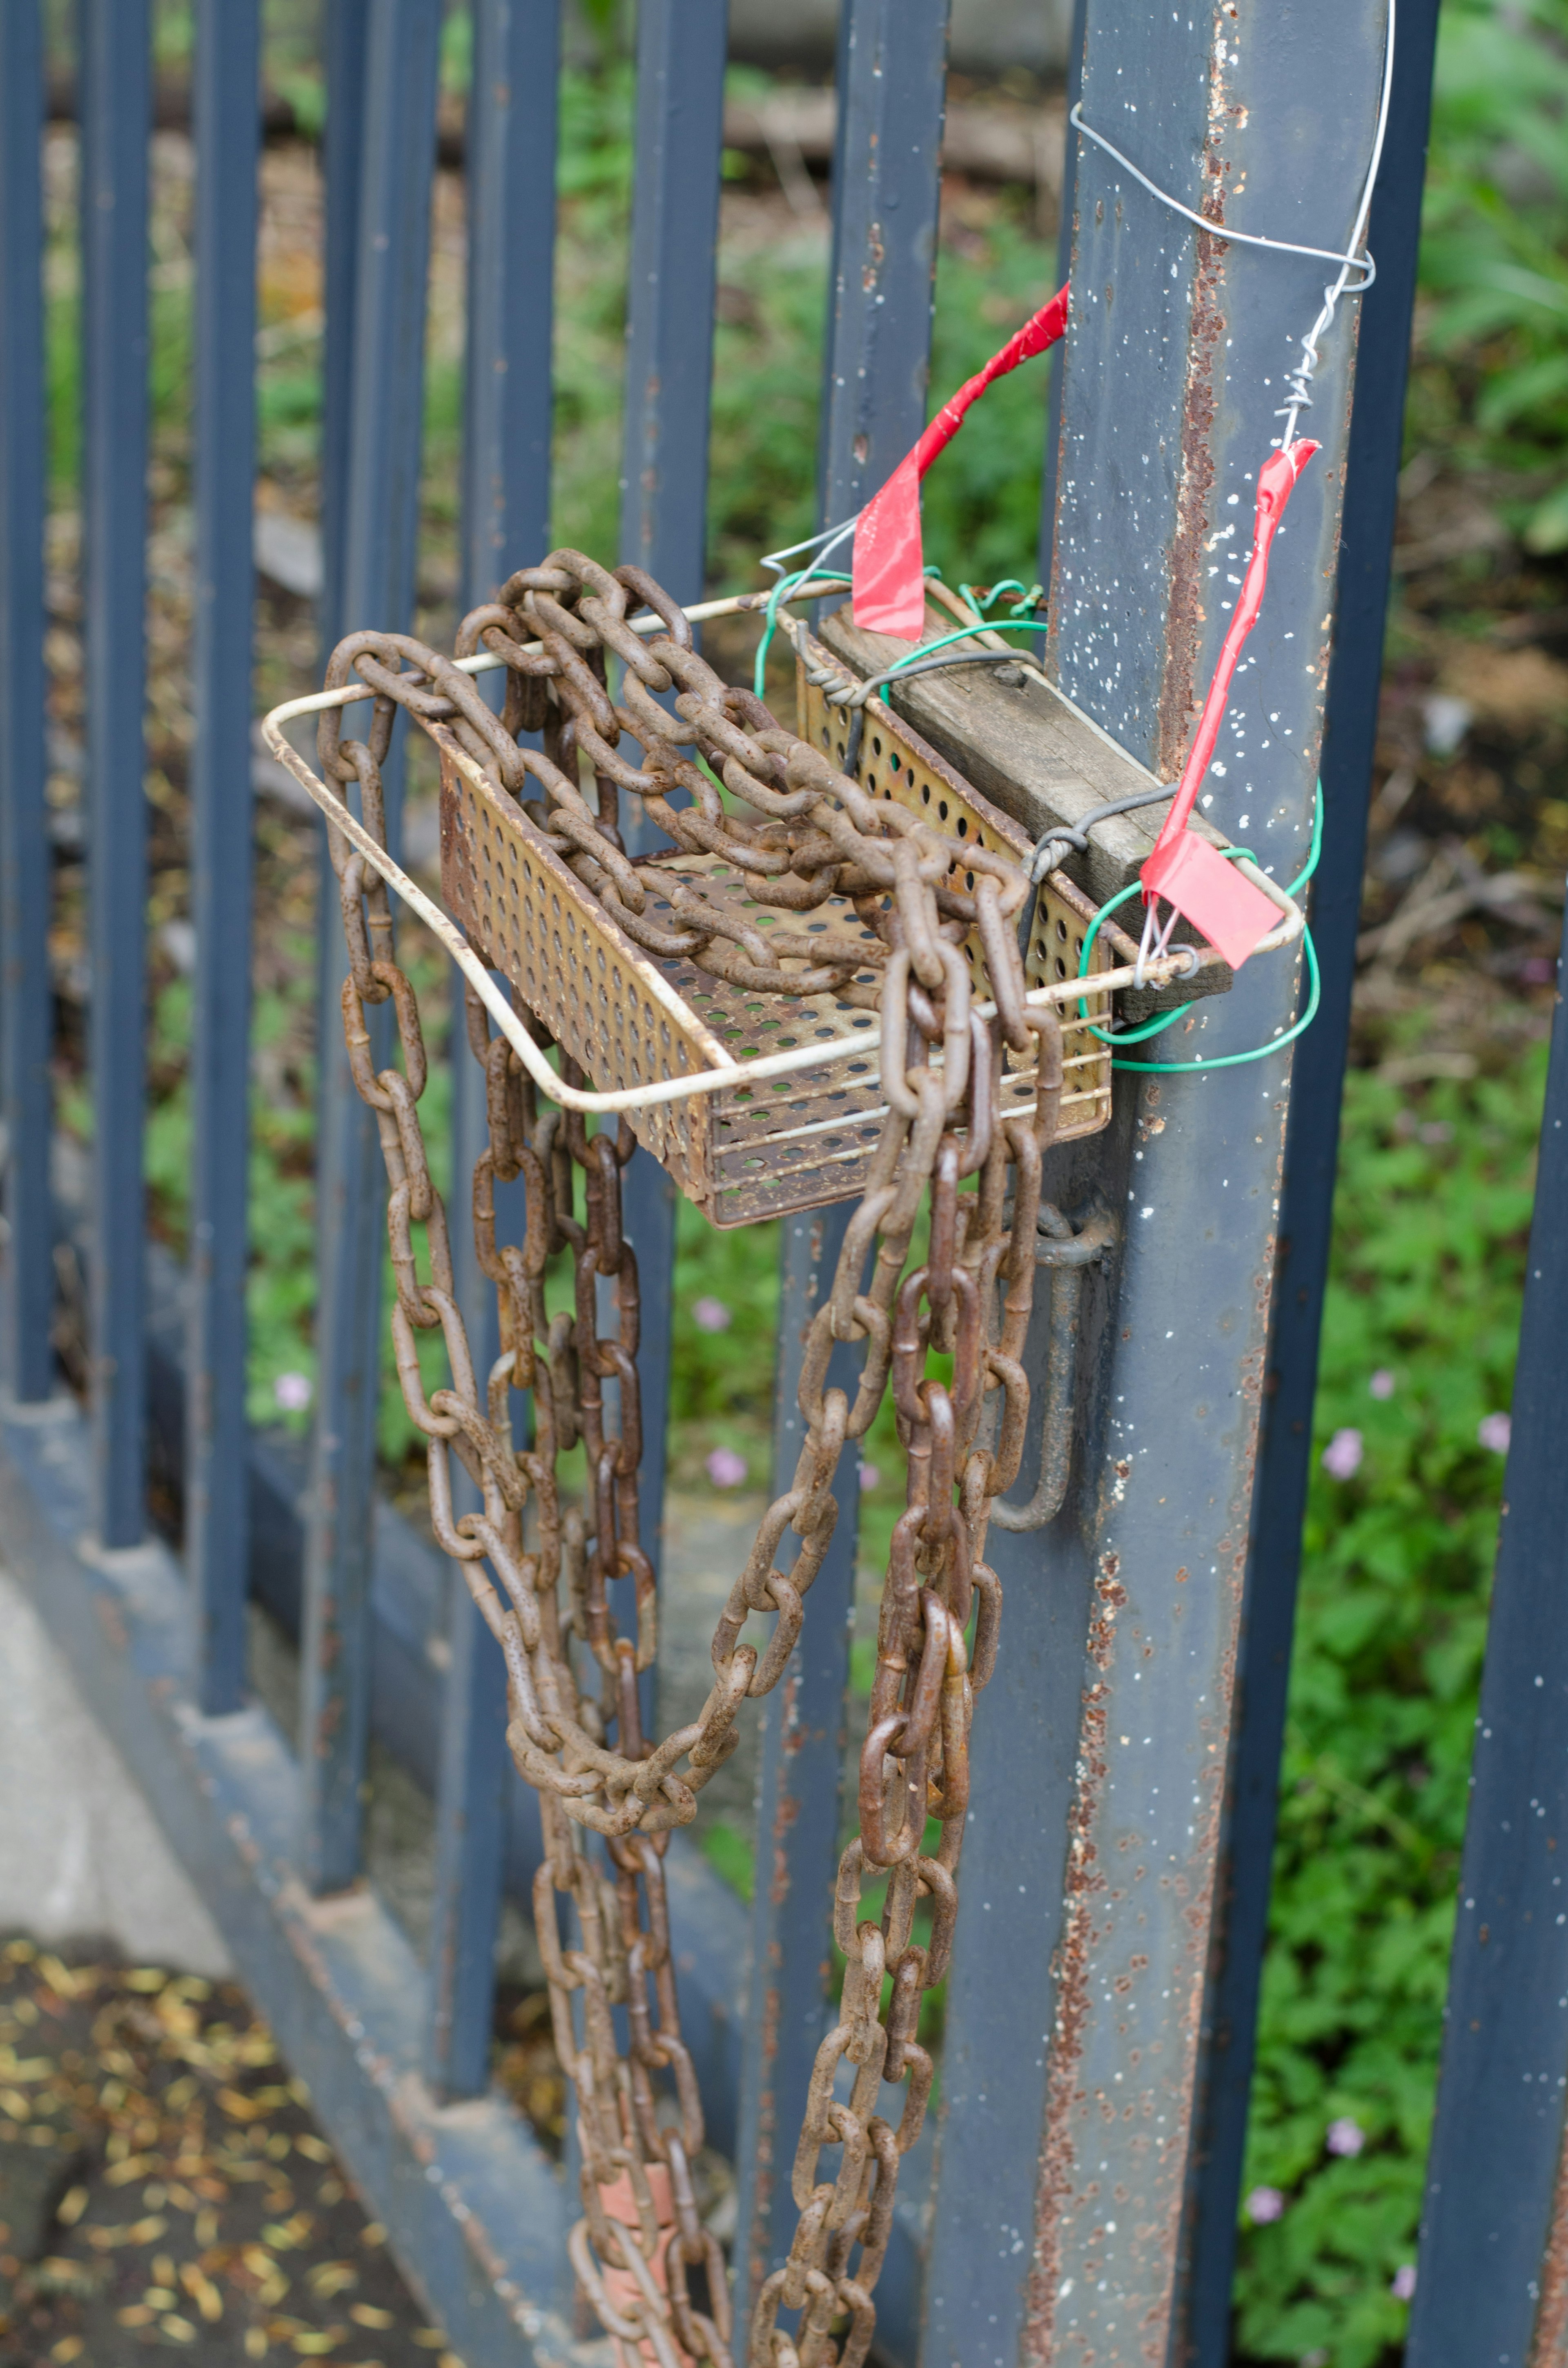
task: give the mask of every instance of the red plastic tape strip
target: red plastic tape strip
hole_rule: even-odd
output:
[[[920,479],[956,432],[977,397],[994,381],[1060,341],[1068,321],[1069,291],[1065,286],[940,408],[910,452],[861,512],[856,529],[852,566],[854,620],[862,628],[915,640],[923,629],[925,614],[924,569],[919,494]]]
[[[1242,647],[1260,611],[1267,581],[1271,544],[1287,503],[1307,462],[1320,448],[1312,439],[1300,439],[1270,453],[1258,473],[1254,550],[1196,733],[1170,811],[1141,874],[1146,903],[1163,895],[1237,967],[1279,918],[1270,902],[1238,875],[1233,866],[1187,827],[1213,753]]]

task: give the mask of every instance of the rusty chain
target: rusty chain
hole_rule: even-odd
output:
[[[540,1797],[546,1850],[533,1900],[559,2054],[576,2090],[584,2214],[568,2241],[575,2275],[626,2362],[733,2368],[723,2257],[698,2214],[691,2163],[704,2142],[701,2100],[679,2026],[662,1862],[668,1837],[737,1744],[739,1709],[783,1676],[837,1517],[833,1486],[845,1447],[865,1437],[890,1386],[908,1467],[906,1504],[892,1534],[858,1782],[858,1832],[839,1864],[835,1930],[847,1964],[837,2021],[819,2049],[791,2180],[800,2221],[788,2260],[758,2294],[746,2357],[752,2368],[859,2368],[869,2353],[901,2158],[919,2136],[934,2068],[918,2035],[921,2000],[947,1971],[968,1801],[970,1721],[997,1653],[1002,1588],[983,1559],[991,1506],[1018,1474],[1029,1402],[1022,1357],[1032,1297],[1042,1153],[1056,1133],[1062,1056],[1055,1011],[1027,1007],[1017,924],[1029,887],[1021,867],[868,793],[699,658],[684,615],[647,575],[561,550],[463,620],[457,655],[488,648],[507,668],[499,716],[450,660],[406,635],[355,632],[332,655],[328,689],[358,677],[376,695],[367,739],[345,739],[337,710],[323,713],[318,741],[324,775],[384,846],[381,774],[397,707],[452,730],[641,947],[764,994],[830,993],[880,1010],[886,1118],[828,1294],[811,1323],[799,1393],[806,1433],[790,1485],[767,1510],[713,1634],[713,1686],[697,1719],[655,1741],[642,1736],[637,1681],[656,1656],[656,1588],[639,1530],[638,1273],[621,1223],[621,1178],[634,1138],[538,1102],[528,1074],[468,987],[468,1042],[485,1076],[490,1141],[472,1175],[478,1261],[499,1295],[501,1357],[479,1376],[454,1294],[448,1227],[417,1119],[427,1068],[413,988],[394,957],[387,888],[339,830],[330,832],[350,960],[342,1005],[355,1085],[376,1115],[389,1179],[395,1356],[407,1410],[427,1441],[431,1521],[506,1659],[511,1754]],[[754,900],[802,915],[840,895],[875,934],[848,972],[821,961],[813,935],[756,928],[743,905],[666,868],[672,851],[723,856]],[[1006,1051],[1038,1064],[1034,1113],[1003,1116],[997,1085]],[[665,857],[628,858],[619,822],[623,792],[668,834]],[[373,1069],[367,1008],[392,1004],[403,1065]],[[494,1185],[524,1179],[523,1243],[497,1243]],[[426,1395],[416,1335],[440,1328],[451,1381]],[[866,1344],[855,1394],[825,1385],[835,1342]],[[963,943],[977,932],[996,1017],[976,1016]],[[566,1500],[556,1463],[580,1442],[587,1463],[583,1503]],[[452,1455],[482,1493],[483,1510],[454,1516]],[[513,1448],[511,1393],[532,1394],[533,1445]],[[545,1277],[563,1258],[573,1274],[572,1309],[550,1312]],[[619,1633],[608,1587],[632,1581],[633,1634]],[[645,604],[666,630],[646,642],[626,621]],[[650,893],[668,903],[678,927],[650,919]],[[904,2090],[896,2117],[878,2111],[883,2086]],[[631,2044],[617,2049],[614,2007],[625,2007]],[[928,1207],[927,1249],[913,1258],[918,1217]],[[881,1912],[863,1913],[867,1888],[884,1884]],[[607,660],[624,669],[612,700]]]

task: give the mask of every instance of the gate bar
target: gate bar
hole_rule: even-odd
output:
[[[45,1399],[55,1383],[51,1334],[54,1277],[50,1179],[51,999],[48,940],[51,886],[46,794],[44,518],[49,473],[42,293],[41,142],[44,120],[42,40],[39,0],[16,0],[0,9],[0,346],[6,357],[0,385],[0,896],[4,971],[0,985],[0,1108],[5,1124],[6,1323],[0,1340],[0,1384],[19,1403]]]
[[[1562,1349],[1568,1309],[1568,1008],[1560,962],[1507,1461],[1445,2017],[1445,2037],[1406,2355],[1410,2368],[1556,2368],[1568,2351],[1568,1630],[1562,1610],[1568,1581],[1568,1466],[1562,1441]]]
[[[385,1191],[374,1117],[355,1091],[343,1042],[337,986],[347,968],[335,886],[319,933],[334,951],[318,1023],[322,1099],[318,1156],[317,1414],[307,1543],[301,1736],[307,1833],[302,1854],[313,1886],[324,1893],[352,1884],[360,1869],[369,1668],[368,1609],[377,1407],[381,1360],[381,1309]],[[343,622],[398,629],[412,618],[415,586],[429,220],[441,9],[438,0],[385,0],[369,13],[349,416],[342,572]],[[400,839],[403,742],[400,727],[382,771],[390,841]],[[386,1008],[369,1014],[373,1067],[385,1065],[392,1039]]]
[[[91,985],[88,1037],[93,1096],[91,1349],[96,1473],[94,1522],[104,1547],[134,1546],[144,1535],[144,1198],[146,805],[144,783],[146,469],[149,423],[148,188],[151,85],[149,0],[81,0],[82,110],[81,172],[84,583]]]
[[[1438,0],[1401,0],[1390,120],[1368,234],[1379,278],[1360,319],[1322,768],[1328,830],[1312,892],[1312,922],[1323,979],[1319,1017],[1295,1047],[1271,1332],[1238,1676],[1239,1711],[1229,1785],[1228,1832],[1220,1879],[1221,1950],[1199,2088],[1199,2121],[1187,2231],[1187,2356],[1197,2368],[1223,2368],[1230,2356],[1232,2284],[1273,1851],[1324,1297],[1330,1247],[1340,1110],[1349,1027],[1396,508]]]
[[[790,2188],[790,2160],[816,2052],[829,2024],[834,1972],[831,1916],[838,1855],[844,1739],[857,1709],[848,1689],[859,1508],[858,1456],[847,1454],[840,1468],[837,1528],[810,1596],[795,1664],[763,1704],[750,2000],[743,2044],[735,2265],[737,2314],[743,2319],[764,2278],[787,2256],[797,2216]],[[846,0],[840,21],[836,86],[840,96],[833,186],[834,243],[824,365],[819,487],[823,524],[846,518],[894,468],[926,425],[949,0]],[[801,1436],[796,1394],[804,1330],[834,1273],[851,1205],[787,1221],[782,1249],[773,1488],[788,1486]],[[879,2284],[879,2336],[892,2356],[914,2358],[914,2266],[900,2247]],[[837,1351],[831,1381],[841,1387],[857,1361]]]
[[[196,185],[194,737],[191,760],[192,913],[196,935],[190,1067],[193,1115],[185,1553],[191,1595],[194,1692],[209,1716],[239,1709],[245,1694],[248,1496],[246,1403],[249,1096],[253,848],[250,753],[254,556],[256,253],[260,130],[258,0],[199,0],[196,27],[194,112]]]
[[[620,526],[621,557],[644,568],[683,606],[701,601],[705,586],[709,446],[728,0],[639,0],[635,167],[630,241]],[[659,1162],[641,1144],[633,1153],[623,1190],[623,1229],[636,1258],[641,1295],[639,1369],[643,1445],[638,1478],[643,1547],[662,1578],[676,1214],[676,1188]],[[661,837],[639,811],[626,813],[622,831],[631,855],[651,852]],[[656,1669],[640,1682],[642,1714],[648,1733],[657,1732]],[[609,1588],[615,1615],[627,1626],[632,1612],[632,1582],[622,1578]],[[600,1297],[608,1310],[612,1292],[601,1283]]]
[[[548,550],[552,403],[551,373],[560,31],[560,0],[476,0],[465,154],[468,251],[461,601],[465,610],[490,598],[515,567],[534,563]],[[441,2098],[483,2094],[489,2082],[497,1935],[506,1868],[508,1770],[505,1664],[457,1569],[447,1566],[449,1658],[441,1691],[426,2075]],[[489,1138],[483,1078],[468,1048],[461,977],[453,970],[450,1030],[452,1179],[449,1217],[456,1293],[480,1371],[488,1371],[500,1348],[494,1289],[478,1267],[471,1219],[471,1178]],[[527,1218],[521,1179],[494,1186],[501,1238],[520,1240]],[[479,1493],[460,1464],[453,1472],[457,1513],[482,1509]]]
[[[1087,1320],[1078,1494],[1040,1543],[1025,1583],[1037,1600],[1087,1593],[1089,1614],[1076,1714],[1047,1762],[1017,1761],[1018,1797],[977,1772],[954,1952],[953,1998],[964,1999],[963,2074],[977,2111],[1044,2074],[1044,2111],[1032,2159],[999,2152],[977,2199],[956,2110],[944,2127],[927,2295],[945,2311],[943,2368],[1166,2358],[1172,2340],[1195,2077],[1204,2013],[1288,1097],[1288,1053],[1246,1066],[1119,1078],[1113,1128],[1091,1148],[1049,1155],[1045,1192],[1076,1216],[1094,1184],[1125,1227],[1117,1289]],[[1078,154],[1073,318],[1064,349],[1049,655],[1062,689],[1160,778],[1175,778],[1234,598],[1259,463],[1278,431],[1278,381],[1323,301],[1320,267],[1210,241],[1165,211],[1096,147]],[[1336,59],[1333,80],[1303,72],[1300,20],[1262,14],[1221,45],[1208,19],[1159,13],[1131,28],[1117,0],[1088,0],[1084,69],[1085,117],[1176,196],[1243,188],[1226,205],[1239,227],[1337,246],[1348,232],[1369,157],[1381,82],[1383,9],[1326,0],[1312,23],[1312,51]],[[1324,443],[1277,541],[1269,595],[1221,738],[1214,814],[1283,881],[1305,860],[1309,834],[1345,442],[1355,324],[1343,316],[1324,347],[1310,423]],[[1150,1048],[1164,1061],[1250,1051],[1294,1018],[1301,973],[1277,963],[1208,1003]],[[1026,1674],[1017,1656],[1042,1606],[1013,1586],[1003,1614],[1001,1656],[1056,1727],[1048,1653]],[[1066,1836],[1061,1938],[1048,1964],[1036,1886],[1050,1882]],[[1004,1725],[981,1702],[975,1736],[987,1771]]]

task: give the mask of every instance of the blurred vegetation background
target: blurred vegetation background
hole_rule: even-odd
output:
[[[1400,2354],[1438,2047],[1568,842],[1568,0],[1445,0],[1368,894],[1238,2282],[1237,2359],[1375,2368]],[[715,589],[755,581],[756,554],[810,530],[827,255],[825,185],[800,151],[781,163],[754,148],[726,154],[709,545]],[[149,1149],[155,1224],[183,1255],[189,996],[185,769],[188,747],[190,148],[176,119],[155,142],[150,792],[155,1113]],[[267,80],[284,130],[268,142],[261,257],[262,516],[273,521],[258,580],[256,707],[311,686],[318,667],[307,558],[314,514],[321,358],[318,13],[306,0],[268,6]],[[307,1421],[312,1282],[313,826],[259,762],[252,1411],[258,1423]],[[563,85],[557,320],[555,535],[608,552],[616,541],[631,70],[614,0],[586,6]],[[53,418],[51,784],[58,882],[53,943],[66,1121],[83,1134],[83,950],[74,133],[62,119],[48,143]],[[776,1243],[771,1229],[714,1236],[684,1212],[676,1335],[676,1485],[689,1501],[712,1489],[708,1460],[728,1449],[759,1491],[767,1479]],[[1051,290],[1056,253],[1051,186],[949,173],[937,289],[934,378],[939,394],[971,370]],[[970,580],[1033,575],[1044,423],[1044,377],[1021,371],[989,397],[985,433],[960,438],[931,479],[926,502],[927,554]],[[461,414],[462,189],[454,169],[437,187],[432,278],[419,628],[438,641],[455,622],[457,454]],[[419,1472],[395,1390],[388,1390],[381,1451],[392,1490],[417,1512]],[[443,126],[460,138],[469,25],[450,12],[444,52]],[[160,0],[159,73],[175,94],[188,69],[188,10]],[[1059,98],[1017,83],[996,91],[954,86],[959,104],[1060,118]],[[410,849],[428,870],[435,860],[428,774],[415,770]],[[891,1454],[865,1491],[869,1559],[893,1508]],[[414,930],[403,940],[429,1009],[445,993],[441,966]],[[738,1830],[710,1836],[714,1856],[746,1880],[746,1844]],[[734,70],[732,97],[756,109],[781,86]],[[710,643],[740,679],[749,669],[749,632]],[[69,14],[55,27],[59,73],[68,77]]]

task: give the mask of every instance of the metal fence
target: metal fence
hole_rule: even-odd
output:
[[[51,1179],[51,854],[45,806],[44,509],[47,480],[39,133],[44,110],[39,0],[0,0],[0,861],[6,1128],[1,1499],[6,1549],[150,1797],[403,2266],[472,2368],[598,2355],[580,2350],[563,2232],[574,2207],[552,2163],[487,2078],[502,1897],[527,1892],[539,1829],[505,1759],[500,1657],[463,1593],[376,1497],[381,1215],[374,1129],[339,1055],[324,1059],[318,1141],[320,1367],[310,1485],[301,1497],[246,1425],[244,1310],[252,816],[250,770],[259,0],[196,0],[194,1161],[185,1317],[149,1284],[143,1190],[149,0],[81,0],[80,122],[87,830],[90,882],[90,1392],[63,1393],[51,1346],[56,1244],[63,1226]],[[1074,1487],[1066,1512],[1041,1535],[999,1541],[1008,1611],[1002,1662],[978,1731],[935,2139],[922,2144],[901,2198],[878,2340],[891,2362],[1191,2362],[1220,2368],[1249,2084],[1414,288],[1436,0],[1403,0],[1391,130],[1370,223],[1380,278],[1358,326],[1324,357],[1315,430],[1328,450],[1278,563],[1269,611],[1239,700],[1297,750],[1278,808],[1252,826],[1285,860],[1303,843],[1319,732],[1331,826],[1313,906],[1324,1008],[1293,1057],[1163,1083],[1123,1079],[1108,1134],[1055,1155],[1054,1198],[1119,1215],[1120,1250],[1090,1293]],[[1562,1747],[1563,1459],[1552,1452],[1552,1349],[1568,1295],[1551,1215],[1561,1190],[1562,1047],[1550,1113],[1442,2101],[1411,2357],[1428,2363],[1561,2360],[1567,1962],[1553,1852],[1568,1775]],[[1043,546],[1053,588],[1051,662],[1062,685],[1101,726],[1165,778],[1224,615],[1182,594],[1262,438],[1256,392],[1317,302],[1317,267],[1198,242],[1100,153],[1069,154],[1063,261],[1075,323],[1053,385]],[[351,624],[406,625],[414,602],[440,0],[327,0],[324,646]],[[684,2015],[711,2129],[738,2170],[737,2300],[781,2257],[793,2214],[781,2164],[825,2025],[854,1525],[846,1517],[810,1600],[790,1683],[768,1697],[756,1828],[762,1878],[752,1910],[677,1836],[668,1861]],[[1134,136],[1147,171],[1190,191],[1204,154],[1250,225],[1337,244],[1324,193],[1356,185],[1369,140],[1386,13],[1378,0],[1131,15],[1111,0],[1078,0],[1073,95]],[[925,421],[949,0],[845,0],[824,383],[820,506],[843,518],[897,462]],[[461,592],[467,604],[548,547],[559,0],[473,0]],[[640,0],[620,555],[701,598],[726,0]],[[362,1871],[373,1726],[437,1805],[434,1930],[423,1964]],[[644,1281],[644,1505],[663,1497],[674,1205],[665,1179],[640,1153],[630,1232]],[[792,1455],[801,1329],[842,1236],[842,1210],[786,1228],[778,1452]],[[247,1594],[293,1625],[302,1645],[299,1749],[247,1693]],[[1290,979],[1251,978],[1208,1025],[1213,1050],[1256,1040],[1290,1017]],[[186,1508],[179,1560],[153,1535],[146,1508],[150,1452],[178,1473]],[[454,1069],[454,1167],[471,1163],[484,1124]],[[324,1047],[336,1043],[339,942],[324,932]],[[483,1322],[481,1277],[460,1277],[471,1329]]]

